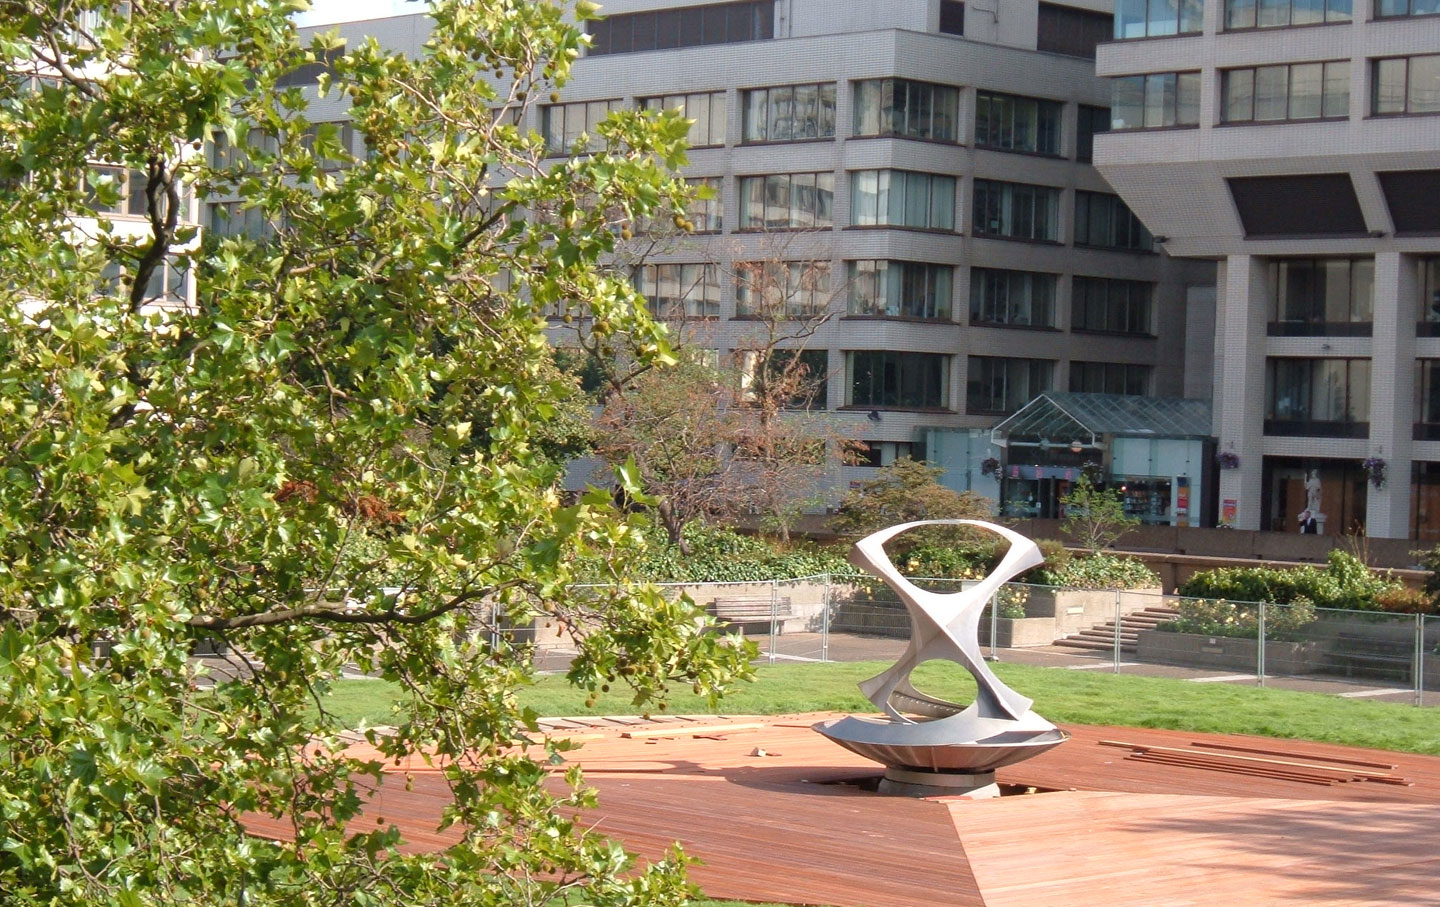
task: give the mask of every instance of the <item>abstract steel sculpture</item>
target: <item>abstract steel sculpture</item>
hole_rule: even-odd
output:
[[[881,791],[921,794],[942,790],[979,796],[995,796],[994,770],[1037,755],[1065,741],[1069,736],[1031,710],[1032,701],[1006,686],[992,673],[979,653],[978,628],[982,610],[1004,583],[1044,561],[1036,543],[1005,527],[976,520],[936,520],[900,524],[877,532],[856,543],[848,560],[876,575],[898,594],[910,617],[912,635],[904,654],[890,669],[860,684],[861,691],[885,714],[879,718],[851,716],[814,725],[814,729],[840,745],[888,767]],[[884,543],[909,529],[932,525],[969,525],[995,532],[1011,543],[998,568],[976,585],[959,593],[941,594],[920,589],[899,573],[883,550]],[[910,673],[923,662],[937,659],[955,660],[968,669],[977,683],[976,700],[967,707],[919,692],[910,681]]]

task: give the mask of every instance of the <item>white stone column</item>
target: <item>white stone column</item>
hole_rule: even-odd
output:
[[[1367,535],[1379,538],[1408,538],[1410,533],[1412,432],[1416,376],[1415,353],[1417,273],[1415,260],[1397,252],[1377,253],[1375,266],[1369,455],[1387,460],[1387,480],[1383,489],[1369,488],[1367,499]]]
[[[1252,255],[1230,255],[1217,276],[1216,387],[1214,426],[1220,452],[1232,452],[1240,456],[1240,469],[1220,469],[1218,482],[1219,520],[1224,521],[1226,500],[1234,500],[1236,507],[1232,528],[1258,530],[1263,506],[1261,485],[1263,428],[1266,382],[1264,357],[1268,303],[1264,263]]]

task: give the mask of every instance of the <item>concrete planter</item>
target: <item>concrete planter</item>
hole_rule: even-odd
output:
[[[1028,617],[1026,618],[999,618],[996,623],[996,646],[1006,648],[1050,646],[1055,640],[1055,620],[1049,617]],[[982,621],[979,634],[982,646],[989,646],[989,629],[986,622]]]
[[[1208,636],[1142,629],[1138,635],[1138,660],[1142,662],[1179,665],[1247,673],[1257,671],[1257,643],[1252,639]],[[1284,642],[1271,640],[1265,643],[1266,673],[1283,674],[1298,674],[1313,673],[1325,667],[1324,645],[1318,641]]]
[[[1063,590],[1033,587],[1025,607],[1027,618],[1046,617],[1052,621],[1051,641],[1079,633],[1088,628],[1116,619],[1116,592],[1112,590]],[[1119,592],[1119,611],[1124,615],[1163,605],[1164,601],[1160,588],[1125,590]]]

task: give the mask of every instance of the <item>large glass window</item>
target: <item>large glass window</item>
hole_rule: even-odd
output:
[[[591,44],[586,54],[592,56],[770,39],[774,37],[774,0],[745,0],[739,2],[693,6],[682,9],[665,9],[613,15],[587,23]]]
[[[776,400],[787,409],[824,409],[827,405],[829,369],[827,350],[772,349],[762,358],[758,351],[750,350],[740,352],[742,396],[748,403],[764,398]]]
[[[1350,66],[1348,61],[1328,62],[1269,66],[1227,70],[1222,73],[1222,121],[1227,123],[1348,117],[1349,104]]]
[[[1440,14],[1440,0],[1376,0],[1375,7],[1375,13],[1377,18],[1409,16],[1432,15]]]
[[[848,313],[854,315],[948,320],[951,315],[953,268],[907,261],[864,260],[849,262]]]
[[[1106,362],[1072,361],[1070,368],[1069,391],[1080,393],[1099,393],[1143,396],[1149,394],[1152,367],[1148,365]]]
[[[1271,297],[1271,319],[1269,334],[1280,336],[1331,335],[1367,336],[1371,333],[1374,270],[1373,259],[1295,259],[1271,261],[1268,266]]]
[[[832,227],[833,221],[834,173],[785,174],[745,177],[740,178],[740,228],[748,230],[810,229]]]
[[[887,226],[942,230],[955,230],[955,177],[900,170],[875,170],[851,172],[851,222],[857,226]]]
[[[1112,80],[1111,128],[1115,130],[1197,126],[1199,122],[1200,88],[1200,74],[1196,72],[1180,72],[1119,77]]]
[[[1421,359],[1417,364],[1419,372],[1417,384],[1417,392],[1414,439],[1419,440],[1440,440],[1440,359]]]
[[[1037,396],[1052,389],[1054,362],[1050,360],[973,356],[969,356],[967,366],[967,412],[1003,414],[1016,411]]]
[[[1092,11],[1041,1],[1038,5],[1037,26],[1037,50],[1095,60],[1097,45],[1111,39],[1114,27],[1112,14]]]
[[[1440,257],[1421,259],[1418,263],[1418,275],[1417,292],[1418,314],[1417,321],[1421,324],[1423,336],[1432,336],[1440,334]]]
[[[581,151],[593,151],[604,147],[604,141],[597,132],[597,127],[611,112],[621,106],[617,99],[547,105],[542,108],[542,129],[545,136],[547,151],[553,154],[565,154],[576,150],[582,135],[588,139]]]
[[[1086,105],[1078,105],[1076,141],[1076,161],[1089,163],[1093,160],[1094,136],[1108,131],[1111,127],[1111,112],[1109,108]]]
[[[720,313],[721,295],[720,272],[715,264],[660,264],[643,266],[637,269],[637,287],[648,301],[651,313],[658,318],[717,317]]]
[[[1076,192],[1074,228],[1074,243],[1078,245],[1145,251],[1153,251],[1153,236],[1117,195],[1082,191]]]
[[[970,318],[972,324],[1007,326],[1052,328],[1055,324],[1056,275],[1047,273],[983,268],[971,268]]]
[[[743,126],[743,142],[784,142],[835,137],[836,91],[834,82],[753,89],[742,92]]]
[[[146,192],[148,177],[144,170],[108,166],[93,166],[87,170],[84,207],[89,211],[99,214],[145,217],[148,211]]]
[[[1226,30],[1237,29],[1278,27],[1352,21],[1353,15],[1353,0],[1225,0],[1225,26]]]
[[[939,31],[944,34],[963,35],[964,31],[965,5],[961,0],[941,0],[940,6]]]
[[[848,397],[846,404],[859,407],[922,408],[930,409],[949,408],[948,382],[951,356],[939,354],[889,351],[851,351],[846,353]]]
[[[698,177],[685,179],[686,184],[708,197],[694,197],[687,212],[696,233],[717,233],[723,231],[723,198],[721,177]]]
[[[1153,283],[1109,278],[1075,276],[1072,285],[1072,313],[1071,326],[1073,331],[1153,335],[1152,318]]]
[[[1382,59],[1373,61],[1372,113],[1376,115],[1440,113],[1440,54]]]
[[[1058,241],[1059,202],[1060,190],[1054,187],[975,179],[973,221],[975,235],[1047,241]]]
[[[1267,411],[1265,427],[1266,434],[1286,436],[1348,437],[1366,437],[1368,433],[1371,363],[1369,359],[1310,358],[1269,358],[1267,362]]]
[[[792,319],[812,318],[825,313],[831,300],[831,262],[827,260],[788,262],[774,261],[752,262],[737,262],[735,266],[737,281],[737,316],[743,318]]]
[[[1114,38],[1118,40],[1137,38],[1201,33],[1202,25],[1204,0],[1117,0],[1114,27]]]
[[[1006,150],[1052,155],[1060,154],[1060,130],[1062,106],[1059,102],[980,91],[977,96],[977,109],[975,142],[976,146]]]
[[[724,91],[657,96],[641,99],[642,108],[649,110],[667,110],[678,109],[688,119],[692,121],[687,139],[690,147],[719,146],[725,144],[726,126],[726,96]]]
[[[896,136],[953,142],[957,140],[958,90],[954,87],[900,79],[881,79],[856,82],[853,100],[853,133],[858,136]]]

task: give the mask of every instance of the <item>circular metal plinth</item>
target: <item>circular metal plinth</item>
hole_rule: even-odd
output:
[[[983,799],[1001,796],[993,772],[966,773],[921,771],[892,766],[887,768],[878,789],[881,794],[913,797],[960,796],[972,799]]]
[[[993,773],[995,769],[1034,757],[1064,742],[1070,736],[1058,728],[1043,730],[1006,732],[980,741],[944,743],[902,742],[924,725],[901,725],[894,722],[852,716],[814,725],[814,730],[855,753],[886,766],[925,772],[970,773]]]

